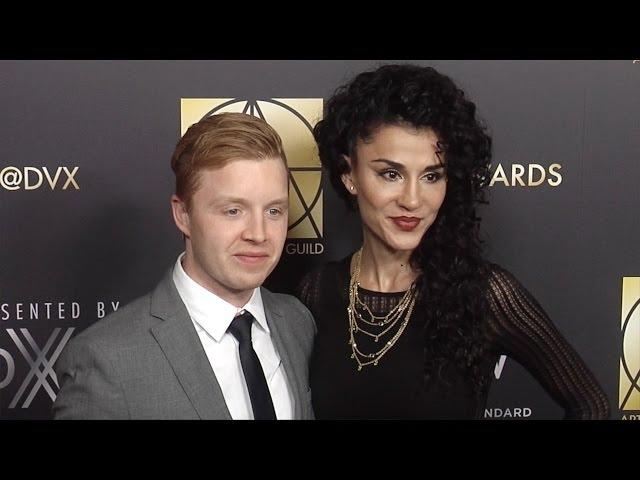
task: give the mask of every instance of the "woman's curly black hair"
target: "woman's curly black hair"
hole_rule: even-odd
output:
[[[352,206],[353,200],[341,181],[341,175],[350,169],[342,155],[354,156],[357,139],[368,138],[377,127],[387,124],[404,125],[433,129],[444,152],[444,163],[447,181],[446,195],[436,219],[423,237],[411,258],[412,266],[422,273],[417,280],[421,310],[426,311],[427,319],[425,330],[425,381],[434,376],[441,379],[443,369],[453,366],[471,380],[476,393],[484,392],[487,386],[482,361],[486,346],[482,334],[488,267],[482,258],[479,231],[480,218],[476,214],[477,204],[486,203],[484,190],[488,182],[492,140],[476,114],[476,106],[451,79],[432,68],[412,65],[385,65],[376,70],[359,74],[351,82],[338,88],[326,105],[324,118],[314,127],[314,136],[318,145],[320,159],[336,191]]]

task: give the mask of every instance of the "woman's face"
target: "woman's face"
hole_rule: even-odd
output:
[[[435,219],[444,199],[447,185],[443,164],[444,159],[437,146],[438,138],[431,129],[416,129],[410,126],[394,125],[383,125],[374,131],[371,137],[366,140],[358,140],[355,159],[346,157],[351,167],[351,172],[344,174],[342,179],[348,191],[356,196],[364,228],[364,234],[370,236],[369,240],[380,242],[390,250],[412,251],[417,247],[421,239]]]

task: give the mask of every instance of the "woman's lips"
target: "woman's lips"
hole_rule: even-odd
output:
[[[400,229],[404,231],[409,231],[413,230],[417,227],[421,220],[420,218],[414,217],[408,217],[403,216],[399,217],[391,217],[394,224]]]

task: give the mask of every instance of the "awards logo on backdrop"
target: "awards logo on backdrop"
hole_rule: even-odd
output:
[[[621,323],[622,342],[621,347],[619,383],[619,408],[623,413],[622,420],[640,420],[640,297],[640,277],[623,277],[622,290]]]

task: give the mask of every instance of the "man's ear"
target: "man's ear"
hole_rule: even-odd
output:
[[[185,237],[190,237],[190,218],[187,206],[177,195],[173,194],[171,197],[171,205],[174,221],[178,229],[182,232]]]

